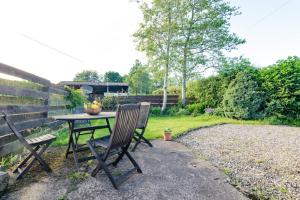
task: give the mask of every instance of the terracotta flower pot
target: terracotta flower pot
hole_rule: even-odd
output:
[[[170,132],[164,132],[164,140],[167,141],[171,141],[172,139],[172,133]]]

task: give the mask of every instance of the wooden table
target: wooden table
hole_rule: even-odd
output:
[[[114,112],[101,112],[100,114],[96,115],[90,115],[85,113],[83,114],[73,114],[65,115],[53,116],[52,118],[56,120],[60,120],[68,122],[69,128],[69,140],[67,149],[66,154],[66,159],[68,156],[68,154],[73,153],[73,155],[76,167],[79,168],[79,163],[85,161],[95,158],[93,156],[89,157],[86,157],[78,159],[78,155],[77,153],[85,149],[81,148],[78,148],[77,140],[75,139],[74,141],[74,137],[76,133],[84,131],[88,131],[91,130],[91,131],[99,129],[103,129],[107,128],[111,134],[112,131],[111,128],[109,121],[110,118],[114,118],[117,114]],[[89,127],[75,128],[74,124],[76,120],[96,120],[98,119],[105,119],[106,121],[106,125],[91,126]],[[69,149],[72,148],[72,151]]]

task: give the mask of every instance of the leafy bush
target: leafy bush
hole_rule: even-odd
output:
[[[169,86],[167,90],[169,95],[181,95],[181,88],[177,86]],[[156,90],[155,90],[151,93],[154,95],[163,95],[163,89],[161,88]]]
[[[259,81],[259,75],[260,77],[259,70],[255,67],[253,66],[249,60],[241,57],[237,57],[239,58],[232,58],[225,61],[222,68],[219,70],[219,74],[220,78],[222,81],[223,87],[226,89],[229,85],[232,80],[236,78],[236,77],[239,72],[243,72],[249,74],[255,78],[256,78],[257,81]]]
[[[66,86],[65,85],[65,90],[69,93],[63,98],[66,98],[64,99],[70,103],[70,104],[66,106],[68,110],[69,109],[73,109],[77,107],[83,107],[83,105],[87,100],[86,96],[84,94],[83,90],[79,89],[74,89],[70,87]]]
[[[230,83],[228,88],[225,93],[222,103],[222,108],[225,116],[238,119],[253,119],[257,118],[262,117],[262,111],[263,103],[265,99],[264,94],[260,89],[255,77],[251,76],[251,74],[243,72],[239,72],[234,80]]]
[[[206,107],[206,105],[201,103],[193,103],[195,104],[190,104],[186,106],[186,110],[190,113],[194,114],[192,115],[203,114]]]
[[[150,115],[153,116],[157,116],[161,115],[161,108],[159,107],[151,107],[150,110]]]
[[[190,115],[190,112],[183,108],[179,108],[178,113],[177,111],[176,115]]]
[[[173,116],[176,115],[179,110],[179,107],[177,106],[170,106],[172,107],[167,107],[166,112],[165,110],[165,114]]]
[[[268,116],[276,116],[280,118],[300,118],[300,57],[289,57],[288,59],[279,61],[274,65],[264,69],[261,72],[263,80],[263,86],[267,94],[266,107],[267,105],[266,112]]]
[[[222,79],[218,76],[214,76],[206,78],[190,82],[188,85],[187,90],[187,97],[190,99],[195,100],[195,102],[199,103],[204,107],[203,110],[204,112],[205,107],[215,107],[219,106],[222,100],[224,91],[222,87]]]
[[[117,97],[113,96],[106,96],[101,99],[102,105],[104,110],[110,111],[114,111],[116,110],[118,105],[118,101]]]

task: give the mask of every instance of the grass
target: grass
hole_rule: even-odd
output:
[[[150,117],[147,128],[145,133],[145,137],[149,139],[153,139],[162,138],[163,133],[166,128],[170,128],[175,138],[188,131],[198,128],[214,125],[226,123],[241,124],[268,124],[268,122],[262,121],[253,120],[247,121],[237,120],[221,117],[210,115],[202,115],[197,117],[189,116],[168,116]],[[57,134],[57,138],[53,145],[58,146],[67,145],[68,141],[68,131],[65,127],[65,129],[61,130]],[[97,137],[101,136],[108,135],[108,131],[105,129],[97,130],[95,136]],[[80,137],[80,143],[85,143],[89,139],[89,135],[85,135]],[[91,123],[101,125],[105,124],[105,120],[98,120]],[[112,125],[114,124],[114,120],[110,120],[110,124]]]

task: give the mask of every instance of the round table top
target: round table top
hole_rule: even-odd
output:
[[[116,116],[116,112],[101,112],[97,115],[90,115],[85,113],[79,114],[74,114],[62,115],[52,116],[51,118],[55,119],[56,120],[63,120],[67,121],[80,120],[86,120],[99,119],[114,118]]]

